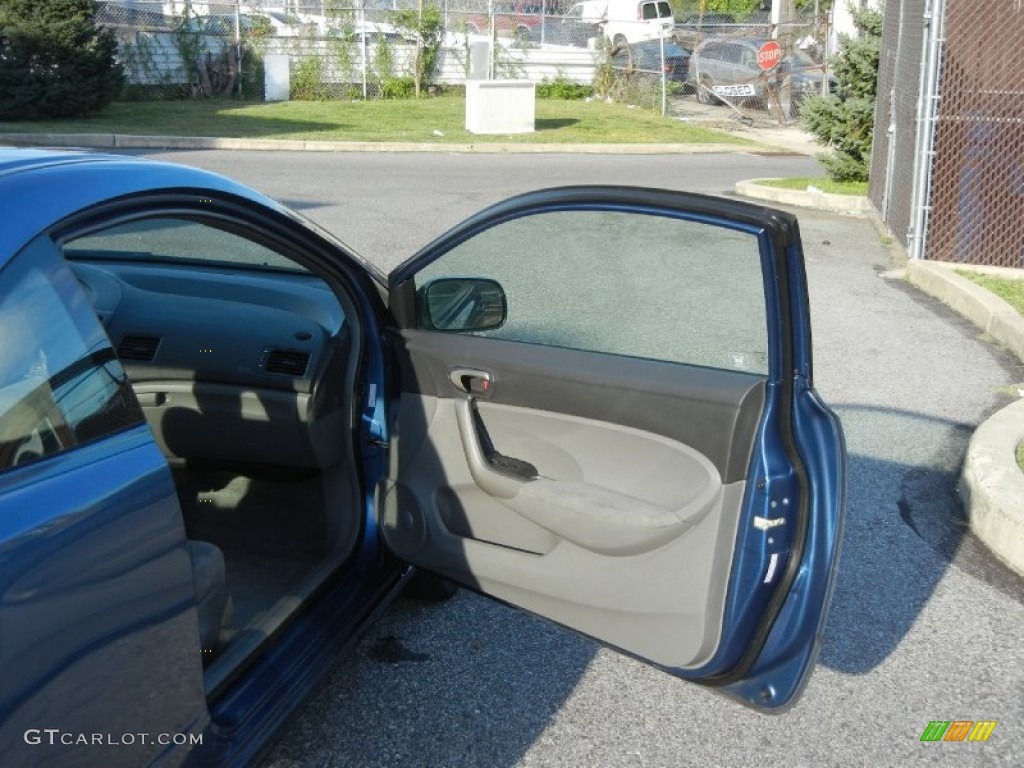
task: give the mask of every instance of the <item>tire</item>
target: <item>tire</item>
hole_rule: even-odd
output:
[[[716,105],[721,103],[719,99],[715,96],[711,90],[713,83],[710,77],[702,77],[696,87],[696,91],[697,101],[702,104],[709,105]]]
[[[418,569],[410,580],[403,593],[403,598],[425,602],[440,603],[449,600],[458,592],[459,586],[453,582],[438,575]]]

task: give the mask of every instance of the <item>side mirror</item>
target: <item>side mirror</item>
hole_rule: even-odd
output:
[[[500,328],[507,318],[507,302],[505,293],[500,284],[493,280],[484,278],[457,277],[436,279],[418,290],[417,302],[419,327],[433,330],[454,332],[485,331]]]

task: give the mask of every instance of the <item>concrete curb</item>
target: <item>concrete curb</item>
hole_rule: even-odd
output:
[[[958,489],[969,515],[971,530],[993,553],[1017,574],[1024,576],[1024,473],[1016,463],[1015,452],[1018,444],[1024,437],[1024,400],[1013,403],[996,413],[978,427],[970,442]]]
[[[767,145],[719,144],[572,144],[470,143],[374,142],[219,138],[213,137],[149,136],[125,134],[0,133],[0,143],[20,145],[75,147],[102,149],[140,149],[290,151],[353,152],[384,152],[405,153],[418,152],[451,153],[542,154],[629,154],[636,155],[737,153],[754,151],[784,153],[785,149]]]
[[[1024,399],[997,412],[978,427],[970,441],[958,489],[968,514],[971,530],[993,553],[1017,574],[1024,576],[1024,474],[1016,462],[1015,450],[1024,437]],[[1024,361],[1024,318],[1007,303],[996,295],[956,273],[959,269],[1024,280],[1024,272],[1012,269],[912,260],[907,263],[906,278],[924,292],[937,298],[971,321]]]
[[[827,193],[812,187],[805,191],[769,186],[761,183],[762,179],[739,181],[735,186],[736,193],[744,196],[782,204],[857,215],[868,215],[874,212],[874,208],[867,197],[862,196]]]
[[[910,260],[907,266],[907,277],[910,282],[925,292],[939,299],[989,334],[1000,344],[1006,347],[1019,359],[1024,361],[1024,318],[1007,303],[989,291],[957,274],[955,270],[960,269],[1007,277],[1024,279],[1024,273],[1018,270],[915,260]]]

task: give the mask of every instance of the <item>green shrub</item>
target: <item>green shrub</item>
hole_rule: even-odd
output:
[[[612,60],[610,43],[603,36],[598,43],[598,50],[600,59],[596,67],[592,87],[595,94],[602,99],[613,97],[616,87],[616,72]]]
[[[301,101],[309,101],[326,100],[329,95],[323,79],[323,62],[319,56],[313,55],[299,60],[291,71],[289,99]]]
[[[436,2],[421,2],[417,8],[393,11],[390,15],[391,21],[399,30],[403,30],[416,40],[416,45],[411,70],[414,86],[414,95],[418,98],[431,84],[437,73],[444,34],[444,17]]]
[[[841,53],[831,61],[832,71],[838,83],[837,95],[809,97],[801,107],[801,123],[822,144],[831,148],[832,152],[818,156],[829,175],[834,181],[864,181],[868,179],[874,121],[875,97],[882,31],[882,14],[880,10],[854,10],[854,21],[860,34],[856,37],[843,36]]]
[[[416,92],[416,80],[412,75],[405,76],[390,76],[382,78],[380,84],[380,97],[383,99],[403,99],[412,98]]]
[[[545,79],[536,84],[536,97],[540,99],[573,100],[585,99],[593,93],[593,86],[573,82],[560,75],[551,80]]]
[[[0,119],[15,120],[83,116],[100,110],[121,92],[124,81],[123,69],[114,59],[118,44],[113,32],[96,27],[94,21],[97,9],[96,0],[3,0],[0,4]]]

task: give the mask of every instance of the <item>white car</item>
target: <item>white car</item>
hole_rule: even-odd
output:
[[[592,23],[600,25],[604,35],[616,48],[627,44],[671,36],[674,26],[673,10],[667,0],[585,0],[571,7],[567,13],[568,18],[586,23]]]

